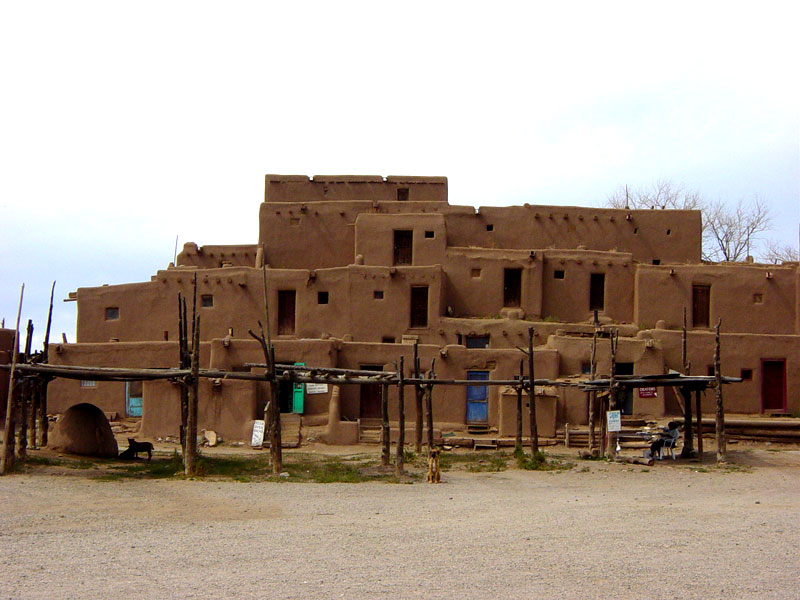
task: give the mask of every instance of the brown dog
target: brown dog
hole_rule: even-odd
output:
[[[429,455],[427,475],[427,483],[438,483],[440,482],[439,449],[434,448],[430,451]]]

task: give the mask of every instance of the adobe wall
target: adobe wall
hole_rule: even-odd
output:
[[[443,215],[432,213],[410,213],[401,215],[379,214],[361,214],[355,219],[355,256],[362,256],[364,265],[394,266],[394,230],[409,230],[413,232],[412,260],[411,265],[428,265],[443,264],[446,246],[446,232]]]
[[[13,357],[15,330],[10,329],[0,328],[0,364],[10,364]],[[5,370],[0,370],[0,418],[5,418],[10,372]]]
[[[638,265],[636,272],[636,299],[634,305],[634,319],[645,328],[653,326],[662,319],[668,328],[681,328],[683,321],[683,311],[686,306],[688,323],[692,326],[692,284],[711,285],[709,325],[713,327],[719,318],[723,318],[723,331],[771,334],[791,334],[796,332],[796,320],[798,301],[798,271],[796,267],[735,264],[713,264],[715,265],[665,266]]]
[[[339,176],[323,175],[316,175],[312,178],[302,175],[285,175],[267,174],[265,178],[265,202],[306,202],[363,200],[376,201],[397,201],[404,197],[410,202],[447,202],[447,177],[371,176],[343,175]],[[403,189],[407,191],[407,196],[402,192],[397,191]]]
[[[254,244],[226,245],[209,245],[199,246],[194,242],[184,244],[182,251],[177,255],[176,266],[187,266],[205,269],[212,269],[227,266],[243,266],[252,267],[256,266],[256,258],[258,246]]]
[[[660,260],[662,264],[699,262],[701,257],[701,215],[699,211],[662,211],[526,205],[506,207],[481,207],[472,214],[447,214],[448,246],[474,246],[490,248],[527,249],[555,248],[572,249],[582,246],[592,250],[630,252],[634,260],[644,263]]]

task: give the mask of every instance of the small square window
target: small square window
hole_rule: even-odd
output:
[[[384,292],[381,290],[375,290],[373,293],[373,298],[377,300],[383,299],[384,297]]]
[[[206,308],[214,306],[213,295],[209,294],[205,294],[201,296],[201,307],[206,307]]]
[[[714,365],[707,365],[707,375],[710,376],[715,376],[715,369]]]
[[[426,230],[424,234],[424,237],[427,239],[433,239],[435,236],[434,231],[428,230]]]
[[[486,231],[488,232],[492,232],[494,228],[493,224],[487,224],[486,227]]]
[[[591,372],[591,364],[587,362],[582,362],[581,365],[581,374],[590,374]]]
[[[106,307],[105,312],[105,320],[115,320],[119,319],[119,307]]]
[[[324,304],[328,304],[329,302],[329,292],[325,291],[319,291],[318,294],[318,304],[322,305]]]
[[[565,277],[565,271],[563,270],[554,270],[554,271],[553,275],[554,279],[564,279]]]
[[[652,262],[653,265],[660,265],[661,263],[660,259],[653,259]]]
[[[741,368],[740,375],[741,379],[746,380],[752,380],[753,373],[752,369],[747,368],[743,368],[742,370]]]
[[[409,188],[398,188],[397,191],[397,201],[408,201],[409,199]]]
[[[381,338],[381,343],[392,344],[396,343],[395,342],[395,337],[391,336],[385,336]]]
[[[667,236],[671,235],[671,229],[667,229],[666,231],[666,235],[669,235]]]
[[[763,302],[763,294],[759,293],[755,293],[753,296],[753,302],[756,304],[762,304]]]
[[[474,278],[479,278],[481,275],[481,269],[479,268],[475,268],[471,269],[471,276]]]

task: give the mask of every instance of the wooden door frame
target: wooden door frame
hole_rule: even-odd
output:
[[[781,413],[787,410],[787,360],[784,356],[777,358],[760,358],[760,375],[761,383],[760,387],[761,403],[761,413]],[[781,408],[773,408],[767,409],[765,406],[765,396],[764,392],[765,378],[764,362],[777,362],[782,363],[783,367],[781,397]]]

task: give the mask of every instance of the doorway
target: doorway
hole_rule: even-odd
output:
[[[762,359],[761,363],[762,381],[761,389],[762,395],[762,408],[763,412],[780,412],[786,410],[786,363],[785,359],[774,359],[768,360]]]
[[[605,273],[590,273],[590,289],[589,306],[590,310],[596,310],[600,311],[604,310],[605,286]]]
[[[126,383],[126,401],[125,406],[126,416],[133,417],[141,417],[142,415],[143,381],[130,381]]]
[[[488,424],[488,385],[482,386],[466,386],[466,420],[467,424]],[[489,380],[489,371],[467,371],[467,379],[474,381],[485,381]]]
[[[360,385],[360,406],[359,415],[361,419],[382,419],[381,408],[382,385]],[[383,365],[361,365],[360,370],[377,371],[383,371]]]
[[[295,332],[295,320],[296,294],[295,290],[278,290],[278,335],[293,335]]]
[[[504,296],[503,307],[519,307],[521,304],[521,282],[522,268],[506,268],[504,271]]]

